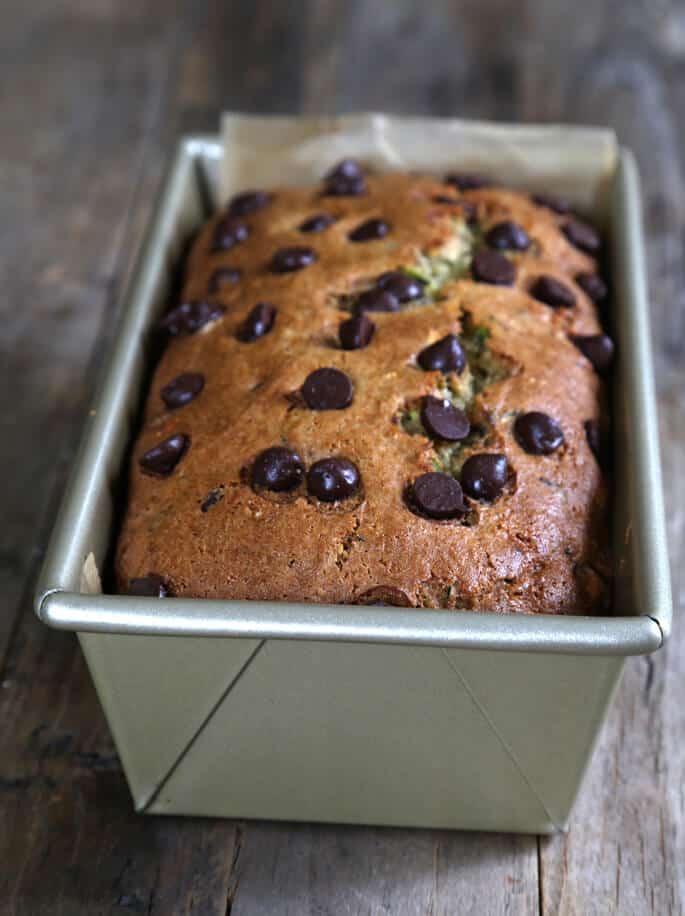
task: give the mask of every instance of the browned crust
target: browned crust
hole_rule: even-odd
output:
[[[155,373],[141,434],[134,448],[129,504],[116,553],[117,578],[122,591],[131,578],[159,572],[175,595],[346,603],[366,600],[374,589],[393,589],[413,605],[525,612],[582,613],[605,606],[607,489],[585,436],[584,421],[599,417],[602,396],[598,376],[566,335],[599,333],[597,309],[572,279],[578,272],[597,269],[593,259],[571,247],[558,227],[564,218],[531,203],[526,195],[493,188],[466,192],[464,199],[477,206],[478,222],[485,227],[508,217],[522,224],[536,244],[531,251],[511,255],[518,268],[515,288],[493,287],[463,279],[444,289],[441,301],[407,307],[399,313],[371,315],[378,329],[369,348],[348,352],[337,348],[337,326],[345,316],[336,298],[370,284],[381,272],[414,262],[418,252],[434,251],[453,234],[456,209],[433,203],[433,195],[455,192],[433,179],[392,174],[368,179],[368,195],[348,198],[322,197],[320,188],[278,190],[269,206],[250,216],[251,238],[227,253],[209,253],[215,217],[201,232],[187,262],[184,298],[206,299],[210,275],[218,266],[240,267],[244,279],[209,298],[226,306],[224,317],[193,336],[172,340]],[[515,472],[515,488],[492,505],[475,505],[470,524],[430,521],[408,512],[401,496],[409,480],[433,468],[434,446],[425,436],[407,434],[394,419],[405,403],[435,390],[441,374],[421,371],[412,363],[419,350],[450,331],[460,332],[465,311],[475,324],[488,326],[491,352],[509,361],[513,374],[485,389],[473,405],[491,425],[485,447],[505,453]],[[245,470],[260,451],[277,443],[295,447],[307,464],[329,455],[344,455],[357,463],[363,479],[363,498],[326,508],[304,493],[286,497],[256,494],[245,480]],[[292,397],[310,371],[323,365],[343,368],[354,381],[354,403],[344,411],[314,412],[293,403]],[[538,409],[556,417],[564,430],[565,446],[547,458],[525,454],[514,440],[511,427],[517,413]],[[141,473],[137,459],[147,449],[176,431],[191,435],[191,448],[169,479],[157,479]],[[578,302],[572,310],[553,310],[527,295],[530,279],[542,273],[554,275],[573,288]],[[202,371],[207,379],[203,393],[187,407],[169,412],[158,391],[180,372]],[[234,332],[255,302],[272,302],[279,310],[274,330],[254,344],[239,343]],[[267,264],[274,251],[288,245],[309,245],[318,253],[316,264],[292,274],[270,274]],[[392,225],[387,239],[357,245],[346,240],[349,230],[370,216],[381,216]],[[338,218],[325,232],[305,236],[296,229],[306,217],[325,210]],[[221,486],[224,498],[207,512],[199,510],[209,491]]]

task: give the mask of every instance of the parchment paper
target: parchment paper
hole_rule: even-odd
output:
[[[618,147],[614,132],[604,128],[555,125],[515,125],[470,121],[369,114],[305,118],[224,113],[220,124],[224,150],[219,197],[222,204],[232,193],[249,187],[308,184],[318,181],[329,167],[345,156],[355,157],[374,171],[405,170],[441,175],[452,169],[476,172],[497,178],[505,185],[564,195],[580,211],[604,219],[609,182],[616,168]]]
[[[101,579],[95,559],[94,555],[91,551],[87,556],[81,570],[79,590],[81,594],[102,594],[102,586]]]

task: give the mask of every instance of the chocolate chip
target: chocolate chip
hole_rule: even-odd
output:
[[[541,275],[535,279],[530,288],[530,293],[533,298],[553,308],[572,308],[576,302],[576,298],[574,292],[567,286],[552,276],[546,275]]]
[[[590,448],[599,462],[602,454],[602,447],[600,425],[598,420],[594,419],[585,421],[584,426],[587,441]]]
[[[580,273],[575,277],[575,281],[580,288],[596,303],[602,302],[606,297],[608,293],[607,283],[597,274],[593,273]]]
[[[244,343],[250,343],[255,341],[270,332],[276,320],[276,308],[272,305],[268,303],[258,303],[250,312],[245,320],[236,333],[237,339]]]
[[[299,231],[305,233],[317,233],[322,231],[335,222],[335,218],[329,214],[325,213],[320,213],[309,218],[301,223],[299,227]]]
[[[338,330],[341,347],[346,350],[355,350],[365,348],[370,342],[373,336],[375,330],[375,326],[371,320],[364,314],[360,313],[341,323]]]
[[[237,332],[237,337],[241,342],[250,343],[264,336],[271,331],[275,323],[277,311],[275,307],[269,303],[259,303],[254,306]]]
[[[522,251],[527,249],[531,243],[529,236],[521,225],[511,220],[506,220],[495,225],[485,234],[485,242],[490,248],[502,250],[518,250]]]
[[[484,176],[468,173],[450,173],[445,176],[445,183],[452,185],[461,191],[473,190],[491,186],[495,183],[490,179]]]
[[[221,220],[216,226],[214,231],[212,245],[212,251],[218,251],[229,250],[247,239],[249,235],[249,228],[245,223],[235,220],[232,216],[228,215]]]
[[[431,198],[434,203],[445,205],[459,205],[461,202],[459,198],[450,197],[445,195],[435,195]]]
[[[363,169],[360,163],[356,160],[349,158],[342,160],[334,165],[325,175],[325,180],[330,180],[334,178],[342,178],[351,179],[363,177]]]
[[[353,395],[353,386],[349,377],[343,372],[334,368],[326,367],[315,370],[308,375],[301,389],[302,396],[307,406],[313,410],[340,410],[348,407],[352,401]]]
[[[348,234],[348,240],[355,242],[364,242],[384,238],[390,232],[390,226],[383,219],[377,218],[372,218],[361,224]]]
[[[354,159],[344,159],[331,169],[325,177],[325,194],[333,196],[358,196],[364,194],[366,190],[366,186],[361,166]]]
[[[570,212],[571,208],[570,203],[565,199],[551,195],[543,194],[536,194],[531,197],[533,202],[539,206],[549,209],[558,214],[566,214]]]
[[[514,426],[514,434],[517,442],[524,451],[536,455],[546,455],[550,454],[560,447],[564,441],[564,435],[557,421],[545,413],[534,411],[519,416],[516,420]]]
[[[391,271],[380,275],[376,282],[376,286],[381,289],[392,294],[402,303],[415,300],[421,298],[423,294],[425,282],[403,271]]]
[[[127,593],[131,596],[144,597],[155,597],[162,598],[169,595],[169,591],[162,577],[153,573],[151,573],[144,577],[134,578],[129,581]]]
[[[362,176],[358,177],[348,178],[344,176],[337,176],[326,181],[325,185],[324,194],[331,196],[359,196],[366,193],[366,183]]]
[[[228,212],[230,216],[237,217],[245,216],[265,207],[271,201],[271,195],[261,190],[254,190],[238,194],[231,198],[228,205]]]
[[[192,401],[200,394],[203,389],[205,381],[203,375],[199,373],[182,373],[162,388],[160,394],[163,401],[169,409],[176,409],[184,406]]]
[[[466,438],[470,430],[470,424],[465,412],[452,404],[449,400],[441,399],[431,396],[425,396],[422,401],[420,416],[424,428],[431,437],[451,441],[458,441]]]
[[[408,499],[410,506],[419,513],[433,519],[443,520],[455,518],[464,514],[469,509],[464,500],[461,486],[454,478],[446,474],[435,472],[428,472],[415,479],[409,490]]]
[[[388,312],[395,312],[399,310],[400,304],[396,296],[390,291],[375,287],[359,295],[356,300],[354,306],[355,313],[360,314],[365,311]]]
[[[144,453],[139,459],[139,463],[143,471],[153,476],[166,477],[172,473],[189,448],[190,442],[189,437],[183,434],[175,434]]]
[[[257,456],[252,467],[252,481],[253,487],[262,488],[277,492],[290,491],[300,484],[304,476],[304,464],[299,455],[293,450],[279,446],[266,449]]]
[[[234,284],[239,282],[241,277],[241,271],[235,268],[226,267],[216,268],[210,277],[208,285],[208,291],[210,294],[217,293],[222,285],[227,284]]]
[[[514,265],[504,256],[493,250],[483,249],[474,256],[471,267],[473,277],[476,281],[496,285],[513,285],[516,274]]]
[[[219,487],[210,491],[206,498],[204,500],[201,505],[201,510],[204,514],[211,508],[219,503],[224,497],[223,489]]]
[[[307,487],[309,494],[323,502],[333,502],[346,499],[354,495],[360,487],[360,475],[356,465],[347,459],[338,457],[317,460],[310,468],[307,474]]]
[[[614,344],[609,336],[602,334],[597,335],[577,336],[571,336],[571,340],[575,345],[592,364],[595,369],[598,373],[603,374],[607,372],[611,364],[614,353]]]
[[[216,320],[222,316],[225,310],[223,306],[203,301],[192,301],[182,303],[171,310],[161,319],[158,326],[171,336],[191,335],[208,323]]]
[[[600,237],[594,228],[588,224],[576,219],[572,219],[565,223],[562,228],[563,233],[571,244],[582,251],[590,254],[594,254],[598,252],[601,246]]]
[[[610,466],[611,456],[610,446],[601,423],[596,418],[585,421],[584,426],[587,442],[599,465],[603,470],[607,470]]]
[[[312,264],[317,259],[316,252],[310,248],[298,246],[284,248],[275,252],[270,261],[270,270],[275,273],[284,273],[296,271],[304,268]]]
[[[466,356],[459,340],[455,335],[449,334],[421,351],[416,358],[420,367],[426,371],[440,371],[444,373],[454,372],[460,375],[466,364]]]
[[[470,496],[475,499],[491,502],[498,498],[506,485],[509,471],[506,455],[493,453],[481,453],[470,456],[464,463],[461,473],[461,484],[465,492]]]

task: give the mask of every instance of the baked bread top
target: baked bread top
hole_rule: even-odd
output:
[[[377,603],[506,612],[587,613],[604,609],[608,602],[607,489],[602,469],[606,423],[602,376],[608,369],[613,345],[600,326],[597,304],[607,293],[598,273],[599,238],[593,228],[574,217],[563,202],[512,191],[474,176],[452,175],[445,180],[404,174],[366,175],[357,163],[345,160],[316,187],[239,194],[201,229],[187,260],[181,300],[160,322],[169,342],[157,368],[131,465],[130,497],[115,562],[120,590],[138,594],[341,603]]]

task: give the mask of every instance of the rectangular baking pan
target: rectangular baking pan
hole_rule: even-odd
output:
[[[626,656],[652,652],[669,637],[672,611],[662,496],[638,175],[632,154],[621,148],[611,187],[607,230],[614,292],[613,333],[618,345],[613,404],[615,613],[605,617],[479,614],[467,612],[175,598],[162,600],[94,593],[84,562],[91,553],[98,568],[105,567],[117,511],[115,493],[145,382],[146,333],[165,306],[174,267],[186,241],[214,206],[223,147],[215,137],[191,136],[182,140],[166,179],[124,303],[121,322],[54,530],[36,591],[35,612],[49,626],[77,631],[118,748],[138,811],[540,832],[563,829]]]

